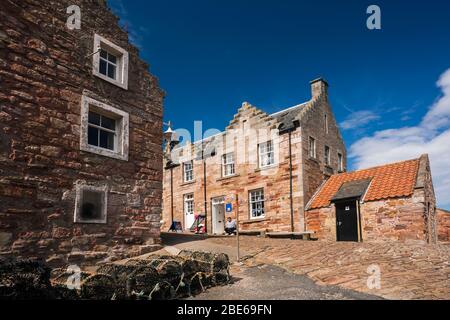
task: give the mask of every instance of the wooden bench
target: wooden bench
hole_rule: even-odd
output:
[[[239,231],[239,235],[248,236],[260,236],[265,237],[266,234],[266,230],[260,229],[261,230],[256,229],[258,230],[241,230]]]
[[[290,238],[306,240],[312,240],[312,236],[316,233],[312,231],[307,231],[305,232],[272,232],[266,233],[266,236],[270,238]]]

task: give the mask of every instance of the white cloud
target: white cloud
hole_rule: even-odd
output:
[[[422,154],[428,153],[430,157],[431,165],[438,205],[446,208],[450,208],[450,68],[440,78],[437,84],[441,89],[443,94],[430,108],[428,112],[417,126],[391,129],[376,132],[371,136],[365,137],[357,141],[351,146],[349,155],[353,160],[358,169],[398,161],[417,158]]]
[[[341,122],[340,126],[343,130],[354,129],[366,126],[368,124],[373,121],[380,119],[380,116],[373,112],[374,111],[367,110],[363,110],[361,111],[355,112],[350,115],[347,119],[342,122]]]

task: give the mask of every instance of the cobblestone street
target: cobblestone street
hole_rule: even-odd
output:
[[[284,239],[269,239],[253,237],[241,237],[241,255],[244,261],[244,265],[250,267],[265,265],[274,265],[296,274],[307,276],[320,285],[336,285],[343,288],[378,296],[388,299],[450,299],[450,269],[449,264],[450,248],[449,244],[429,245],[411,242],[353,243],[313,242]],[[228,238],[213,238],[197,241],[185,242],[176,246],[188,247],[193,246],[195,250],[202,249],[208,251],[227,251],[235,261],[237,241],[235,237]],[[367,285],[369,266],[376,266],[380,268],[381,274],[381,289],[369,289]]]

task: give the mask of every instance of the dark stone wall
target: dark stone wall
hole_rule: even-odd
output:
[[[153,244],[159,242],[162,189],[162,119],[164,94],[155,77],[148,72],[148,65],[139,58],[138,50],[129,42],[127,33],[119,27],[117,18],[106,6],[104,1],[74,0],[51,1],[23,0],[17,1],[3,0],[0,4],[0,248],[1,255],[32,258],[46,258],[49,263],[62,264],[128,256],[150,251]],[[80,115],[82,94],[86,89],[104,102],[129,113],[130,118],[129,149],[129,161],[123,161],[80,151]],[[93,52],[95,32],[129,52],[129,80],[127,91],[92,75],[92,57],[86,57]],[[74,224],[75,187],[77,183],[108,186],[108,220],[106,224]],[[66,26],[69,5],[79,5],[81,9],[81,30],[69,30]]]

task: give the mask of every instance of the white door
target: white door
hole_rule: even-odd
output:
[[[224,197],[220,197],[212,200],[212,217],[213,233],[216,234],[223,234],[225,229],[225,202]]]
[[[193,225],[195,221],[194,206],[194,198],[193,194],[189,194],[184,196],[184,205],[185,223],[184,228],[185,230],[189,230]]]

